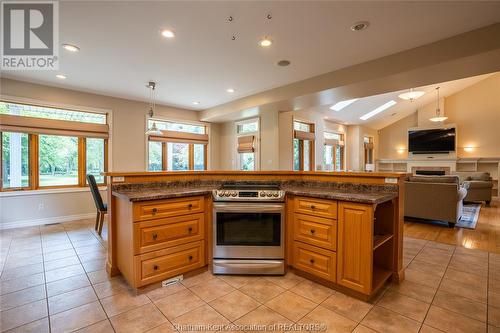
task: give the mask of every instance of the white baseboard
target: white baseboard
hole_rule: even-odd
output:
[[[81,214],[73,215],[61,216],[35,219],[21,220],[4,223],[0,223],[0,229],[7,229],[27,227],[42,225],[55,223],[59,223],[72,221],[92,218],[96,218],[96,212]]]

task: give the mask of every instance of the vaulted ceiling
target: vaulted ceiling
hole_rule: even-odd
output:
[[[118,2],[60,1],[60,42],[74,44],[82,49],[77,54],[60,50],[60,72],[67,76],[66,80],[57,79],[52,71],[22,71],[1,73],[6,77],[68,88],[145,101],[148,95],[145,85],[148,80],[157,80],[157,99],[159,103],[199,110],[205,109],[276,87],[436,41],[500,21],[500,2],[373,1],[366,2],[348,1],[275,1],[189,2],[185,1],[145,2]],[[358,32],[350,31],[350,25],[361,20],[370,22],[368,29]],[[258,46],[259,39],[267,35],[274,41],[268,49]],[[175,39],[166,39],[161,36],[160,29],[171,28],[175,33]],[[277,66],[277,62],[284,59],[289,60],[291,65],[284,67]],[[227,93],[228,88],[236,89],[234,93]]]

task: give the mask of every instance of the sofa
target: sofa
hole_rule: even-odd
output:
[[[461,216],[463,204],[463,200],[467,194],[467,187],[460,185],[458,176],[455,175],[451,176],[409,176],[405,182],[405,216],[409,217],[447,222],[451,229],[457,223]]]
[[[491,177],[488,172],[456,172],[452,174],[459,176],[460,184],[468,188],[467,195],[464,199],[464,201],[469,202],[484,201],[488,206],[492,199],[492,194],[493,182]]]

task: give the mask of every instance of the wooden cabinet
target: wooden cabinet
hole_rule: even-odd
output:
[[[315,198],[303,197],[295,197],[294,204],[295,208],[295,212],[305,214],[311,215],[319,217],[331,218],[336,219],[337,217],[337,202],[332,200],[327,200]]]
[[[372,286],[373,224],[373,209],[371,205],[365,205],[346,202],[340,202],[339,207],[338,234],[337,271],[337,283],[348,288],[367,294],[371,292]]]
[[[334,220],[313,216],[300,214],[296,213],[294,217],[294,239],[302,242],[335,251],[337,243],[337,222]]]
[[[141,287],[151,283],[155,282],[204,266],[204,245],[202,241],[198,241],[157,251],[135,256],[135,267],[137,286]]]
[[[335,251],[337,246],[337,202],[332,200],[327,200],[304,197],[295,197],[292,202],[294,206],[289,221],[293,222],[292,234],[293,232],[293,242],[290,262],[295,268],[329,281],[336,282],[336,255]]]
[[[136,203],[125,200],[116,200],[115,209],[117,222],[115,231],[119,249],[117,258],[118,268],[123,275],[133,287],[138,288],[156,282],[205,266],[207,261],[205,244],[207,224],[210,215],[207,208],[207,199],[203,196],[194,196],[161,200],[154,200]]]
[[[336,256],[335,252],[326,250],[313,246],[308,245],[295,240],[293,248],[295,267],[308,273],[325,279],[326,280],[334,282],[336,281]]]
[[[179,245],[185,243],[204,239],[204,213],[198,213],[154,220],[143,221],[134,223],[134,246],[135,254],[139,254],[168,247]]]

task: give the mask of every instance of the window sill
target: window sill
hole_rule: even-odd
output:
[[[29,190],[10,191],[0,192],[0,198],[5,197],[27,196],[40,195],[52,194],[71,193],[84,192],[88,192],[91,190],[87,187],[83,187],[79,188],[67,188],[51,189]],[[107,186],[98,187],[101,192],[107,190]]]

